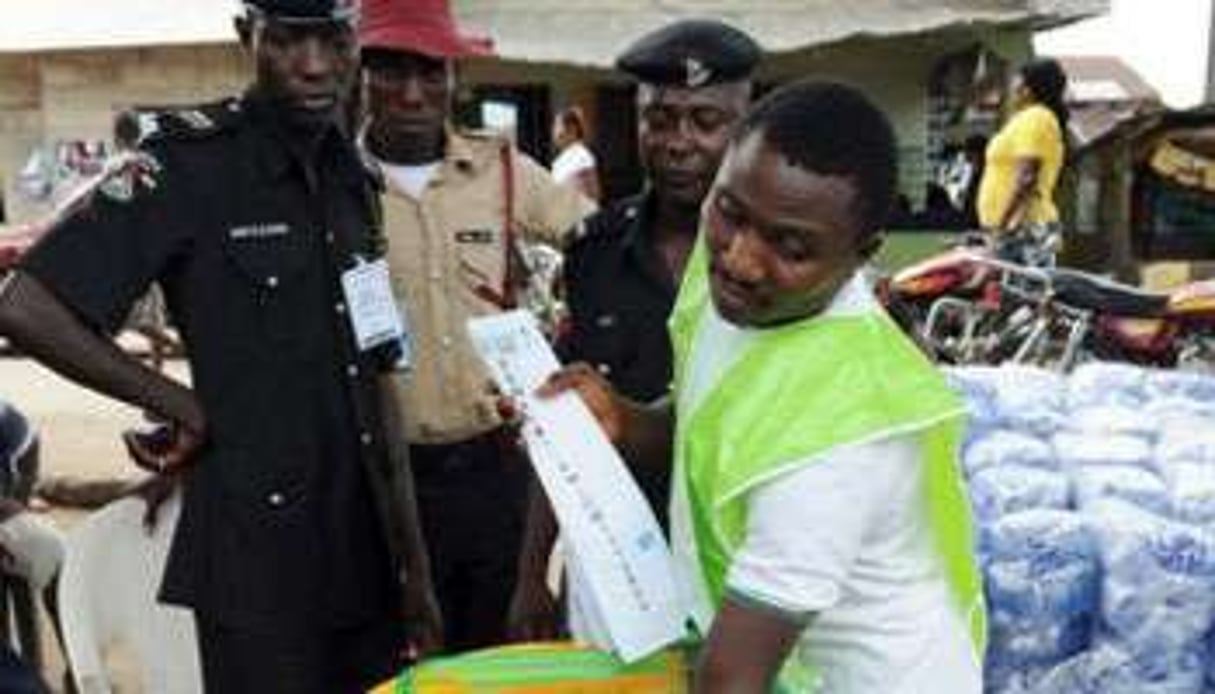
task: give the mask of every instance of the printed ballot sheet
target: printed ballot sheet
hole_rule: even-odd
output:
[[[546,401],[535,398],[534,390],[560,365],[528,312],[518,311],[469,321],[469,330],[473,343],[502,392],[512,397],[522,409],[524,420],[522,431],[533,465],[558,518],[567,551],[573,602],[585,635],[595,646],[612,651],[629,663],[683,638],[686,610],[680,608],[671,555],[655,517],[618,454],[580,398],[572,392]]]

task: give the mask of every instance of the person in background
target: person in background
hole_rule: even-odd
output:
[[[619,55],[616,67],[637,80],[638,143],[648,182],[641,193],[614,203],[585,221],[585,231],[566,251],[564,277],[569,319],[556,347],[563,362],[589,361],[625,396],[645,402],[667,395],[671,381],[671,350],[665,327],[699,224],[699,211],[715,176],[731,132],[749,105],[753,88],[751,77],[763,54],[760,46],[746,33],[716,20],[681,20],[642,36]],[[556,604],[544,580],[556,532],[556,522],[540,488],[533,489],[526,540],[520,562],[520,578],[510,613],[515,638],[536,638],[554,635],[558,630]],[[639,484],[661,522],[665,525],[670,475],[660,471],[637,471]]]
[[[960,230],[965,228],[965,217],[953,204],[945,188],[939,184],[931,182],[925,185],[925,200],[923,209],[914,215],[913,222],[914,228],[925,230]]]
[[[573,185],[588,198],[598,202],[601,196],[601,189],[598,175],[596,158],[586,144],[588,134],[584,114],[578,106],[564,108],[554,119],[552,138],[557,154],[551,165],[552,178],[559,183],[567,183]]]
[[[155,113],[155,128],[25,255],[0,289],[0,332],[26,354],[86,387],[153,413],[165,425],[155,436],[127,435],[127,450],[142,469],[180,476],[183,502],[161,585],[160,600],[193,610],[206,692],[362,692],[396,673],[408,656],[436,648],[441,630],[413,496],[412,483],[394,390],[396,343],[368,340],[358,321],[366,315],[365,292],[346,292],[347,282],[368,288],[366,265],[383,255],[377,203],[344,114],[358,74],[353,0],[249,0],[234,24],[254,77],[242,97]],[[158,282],[188,355],[192,384],[188,387],[147,367],[120,349],[112,338],[135,300]],[[385,284],[370,303],[380,306],[392,301]]]
[[[503,643],[507,607],[514,584],[530,473],[512,431],[502,425],[488,372],[474,350],[465,325],[470,318],[490,315],[518,306],[525,272],[516,243],[523,239],[561,245],[567,232],[594,209],[592,203],[571,187],[556,184],[547,171],[498,134],[460,131],[449,123],[457,59],[490,53],[490,43],[458,32],[447,0],[368,0],[363,3],[358,37],[362,50],[362,79],[367,119],[361,139],[368,162],[383,178],[384,227],[394,290],[411,326],[411,368],[395,393],[403,405],[421,514],[445,622],[446,645],[454,652]]]
[[[25,581],[33,596],[38,596],[46,606],[58,629],[58,617],[54,592],[64,555],[64,536],[57,526],[26,506],[40,466],[40,445],[37,431],[27,417],[15,407],[0,400],[0,489],[0,571],[11,577],[17,577]],[[49,691],[36,669],[7,644],[0,644],[0,691],[13,694],[40,694]]]
[[[40,465],[40,447],[38,435],[32,424],[24,414],[15,407],[0,400],[0,463],[4,470],[4,486],[0,493],[0,569],[26,579],[36,594],[40,594],[50,585],[62,562],[63,552],[62,534],[50,523],[31,513],[21,499],[29,499]]]
[[[0,570],[7,574],[21,578],[28,583],[34,595],[48,596],[47,608],[53,607],[54,581],[59,574],[64,554],[64,536],[54,525],[15,500],[7,497],[0,497]],[[40,673],[6,643],[0,643],[0,690],[8,694],[43,694],[51,690],[45,684]]]
[[[985,169],[985,154],[988,143],[988,137],[976,134],[966,137],[961,150],[961,156],[965,163],[966,174],[954,205],[961,211],[965,221],[965,229],[981,229],[978,219],[978,211],[977,207],[978,193]]]
[[[1009,92],[1010,117],[987,146],[984,165],[976,203],[979,223],[996,241],[1027,225],[1056,224],[1060,218],[1054,199],[1055,188],[1064,162],[1066,132],[1069,114],[1065,101],[1067,78],[1060,64],[1055,59],[1041,58],[1031,61],[1020,68]]]
[[[696,694],[761,694],[769,691],[855,693],[859,692],[979,694],[985,621],[970,518],[957,458],[965,409],[938,371],[887,317],[865,280],[864,266],[877,250],[896,185],[897,147],[891,123],[859,90],[833,82],[801,82],[776,90],[750,111],[736,129],[702,213],[702,232],[684,277],[669,327],[676,357],[673,397],[647,405],[622,397],[588,364],[569,366],[549,379],[540,397],[577,390],[626,459],[637,465],[675,466],[670,517],[674,567],[697,632],[703,637],[692,685]]]

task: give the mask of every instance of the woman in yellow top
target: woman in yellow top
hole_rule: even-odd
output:
[[[1011,90],[1012,115],[986,148],[984,172],[977,199],[977,211],[980,225],[998,237],[1028,224],[1055,223],[1060,218],[1052,196],[1065,158],[1064,134],[1069,115],[1064,100],[1067,78],[1059,63],[1052,59],[1036,59],[1023,66],[1018,72]]]

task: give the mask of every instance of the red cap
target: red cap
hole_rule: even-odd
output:
[[[360,13],[358,35],[360,47],[416,52],[436,58],[456,58],[493,55],[493,42],[487,37],[461,34],[455,24],[448,0],[363,0]]]

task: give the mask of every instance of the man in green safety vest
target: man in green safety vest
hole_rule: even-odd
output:
[[[831,82],[802,82],[778,90],[757,105],[741,122],[702,210],[701,232],[669,324],[675,357],[675,391],[665,400],[645,405],[623,399],[586,365],[560,371],[542,389],[542,396],[577,389],[631,465],[674,465],[671,511],[672,543],[691,621],[703,641],[695,674],[695,692],[979,693],[985,628],[980,581],[973,555],[970,515],[956,461],[962,408],[939,374],[882,312],[864,278],[862,268],[880,245],[880,231],[896,185],[896,143],[889,121],[871,102],[851,87]]]

